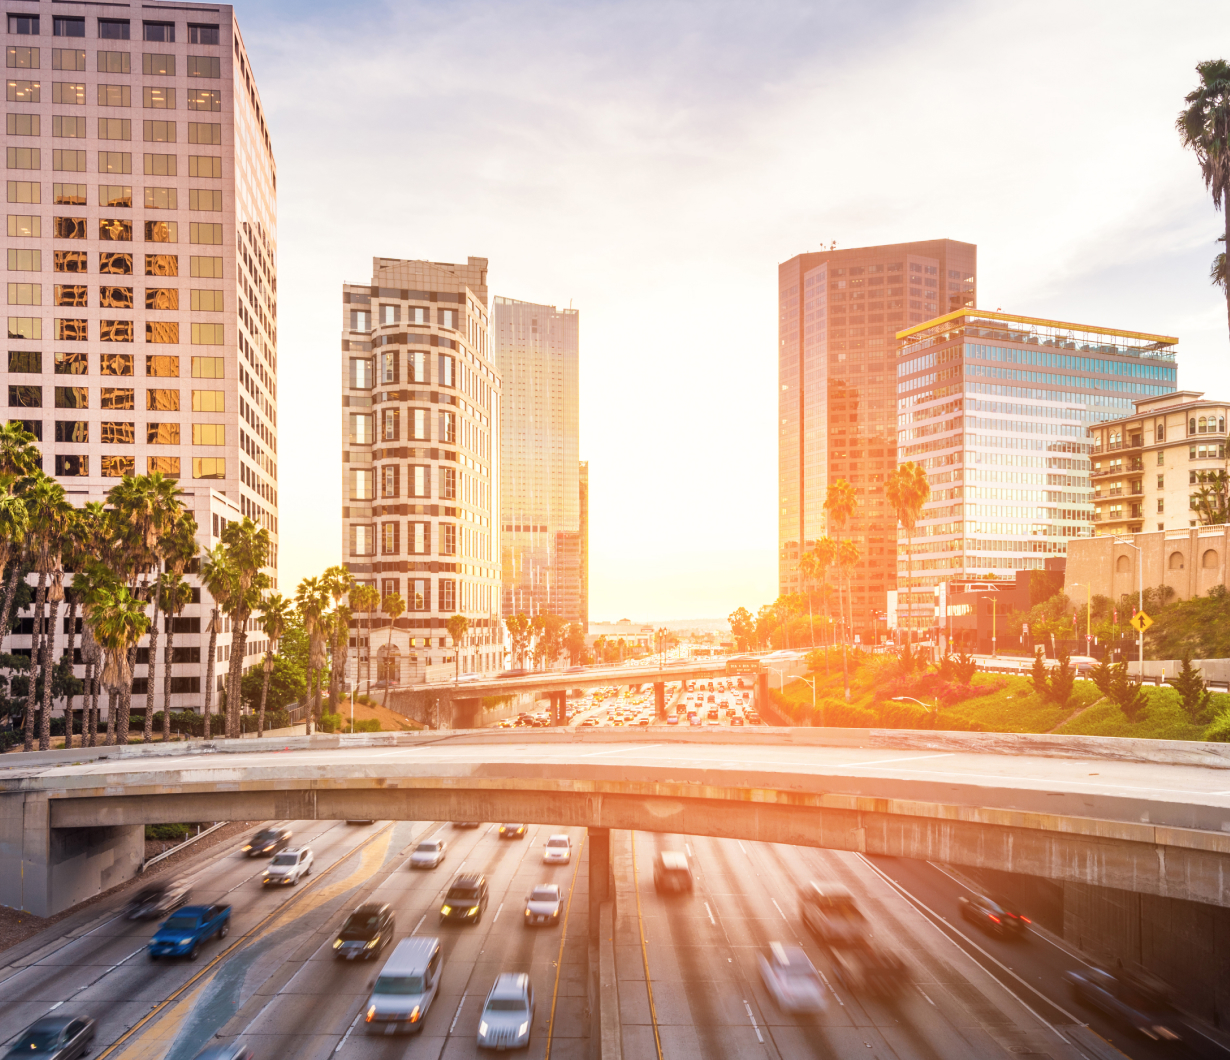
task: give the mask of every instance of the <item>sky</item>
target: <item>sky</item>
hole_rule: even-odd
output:
[[[947,237],[977,244],[980,307],[1178,336],[1179,387],[1230,396],[1226,301],[1207,278],[1222,223],[1173,125],[1201,61],[1230,53],[1230,5],[1216,3],[928,2],[453,2],[364,4],[267,0],[235,7],[264,105],[278,166],[280,585],[284,591],[341,559],[341,283],[369,281],[373,256],[457,262],[488,256],[491,293],[580,310],[580,456],[590,462],[590,613],[592,620],[658,620],[725,615],[741,605],[753,610],[776,597],[776,266],[803,251]]]

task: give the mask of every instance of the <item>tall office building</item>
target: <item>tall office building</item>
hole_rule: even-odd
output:
[[[454,672],[458,647],[446,633],[446,619],[457,613],[470,618],[470,632],[460,650],[460,672],[485,672],[502,666],[502,627],[499,617],[499,533],[494,511],[499,489],[500,378],[489,349],[487,259],[470,257],[465,265],[375,257],[370,284],[343,284],[342,306],[343,468],[342,495],[343,531],[349,569],[359,582],[377,585],[382,598],[397,593],[405,602],[406,614],[397,620],[389,646],[388,618],[356,615],[351,621],[357,639],[374,629],[375,655],[371,674],[405,685]],[[368,646],[358,642],[354,666],[362,665]]]
[[[76,505],[99,499],[125,474],[158,471],[178,479],[197,521],[202,549],[216,545],[221,526],[247,515],[267,527],[274,541],[272,572],[276,580],[278,521],[277,432],[277,274],[276,167],[260,99],[232,7],[71,3],[26,0],[6,15],[7,115],[8,417],[25,423],[42,444],[45,471],[58,479]],[[201,616],[209,607],[208,595],[178,619],[172,709],[198,708],[202,703]],[[144,650],[138,656],[135,706],[144,707]],[[219,638],[219,664],[230,656],[230,629]],[[258,634],[249,649],[265,647]]]
[[[589,616],[588,600],[589,550],[589,461],[579,461],[579,525],[580,547],[580,583],[581,591],[579,620],[588,630]]]
[[[1140,397],[1170,393],[1176,389],[1175,338],[1003,313],[961,309],[903,330],[897,368],[899,417],[898,460],[919,462],[927,471],[932,493],[911,543],[901,540],[897,576],[903,587],[900,604],[901,625],[930,626],[934,620],[934,587],[948,582],[1010,575],[1009,571],[1044,568],[1047,557],[1066,556],[1068,540],[1091,536],[1094,519],[1093,494],[1090,484],[1091,426],[1128,417]],[[907,549],[913,552],[914,585],[906,587]]]
[[[503,432],[501,438],[502,614],[551,612],[574,622],[583,618],[583,550],[580,521],[578,379],[579,311],[495,297],[493,325],[495,359],[503,380]]]
[[[976,246],[945,239],[797,255],[779,267],[779,591],[784,594],[801,592],[798,558],[830,529],[824,508],[828,484],[842,478],[853,484],[859,501],[854,517],[840,535],[856,540],[864,557],[852,577],[850,602],[855,632],[874,634],[877,616],[887,609],[887,593],[895,588],[896,522],[884,499],[884,480],[896,465],[895,332],[906,326],[976,302]]]

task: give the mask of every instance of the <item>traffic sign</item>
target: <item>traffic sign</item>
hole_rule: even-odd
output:
[[[1130,620],[1129,624],[1140,633],[1144,632],[1153,624],[1153,620],[1143,611],[1138,611]]]

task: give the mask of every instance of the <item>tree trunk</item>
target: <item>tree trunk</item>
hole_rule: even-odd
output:
[[[1230,326],[1230,183],[1221,189],[1221,198],[1225,223],[1225,250],[1227,266],[1227,282],[1224,289],[1227,302],[1227,312],[1228,326]]]
[[[108,709],[108,717],[106,731],[106,745],[111,746],[116,742],[115,735],[116,705],[116,691],[114,686],[109,686],[107,703]],[[98,667],[96,663],[96,671]]]
[[[97,705],[98,694],[97,685],[97,674],[95,664],[91,661],[86,665],[87,679],[83,709],[83,745],[93,748],[97,745],[97,734],[98,728]],[[85,741],[88,727],[88,745]]]
[[[40,669],[44,675],[43,687],[41,699],[41,710],[39,740],[39,750],[50,750],[50,722],[54,665],[54,650],[55,628],[57,620],[60,600],[52,599],[49,629],[43,640]]]
[[[328,688],[329,688],[330,713],[340,714],[339,698],[340,680],[338,661],[340,656],[340,636],[336,631],[330,644],[331,664]],[[340,620],[334,624],[341,626]]]
[[[160,595],[157,590],[158,586],[156,581],[154,588],[153,612],[148,655],[147,670],[145,719],[143,729],[143,743],[152,743],[154,709],[156,694],[158,623],[160,612]]]
[[[310,736],[312,734],[314,689],[314,681],[317,681],[317,669],[309,664],[308,680],[306,690],[305,717],[305,734]]]
[[[135,644],[128,649],[127,656],[130,676],[128,681],[119,688],[120,703],[116,727],[116,741],[119,746],[128,746],[132,693],[132,676],[135,671],[137,649]]]
[[[246,649],[247,619],[242,612],[237,612],[232,615],[232,634],[231,657],[229,661],[226,686],[227,695],[226,712],[226,729],[228,738],[238,739],[240,734],[241,685],[244,658]]]
[[[912,658],[914,640],[913,633],[912,612],[913,604],[911,588],[912,582],[912,528],[907,528],[907,585],[906,594],[910,601],[909,618],[907,628],[907,649]]]
[[[76,627],[76,615],[78,603],[75,593],[69,597],[68,628],[68,640],[67,655],[69,662],[70,673],[75,677]],[[66,726],[65,749],[71,749],[73,732],[73,696],[70,691],[66,711]],[[84,738],[86,727],[85,711],[88,707],[88,696],[83,698],[82,746],[84,746]]]
[[[257,735],[258,739],[262,737],[264,732],[264,724],[267,694],[272,670],[269,668],[264,668],[261,697],[260,702],[257,721]]]
[[[391,660],[391,650],[395,621],[390,617],[390,628],[388,644],[386,652],[386,668],[384,694],[382,701],[382,706],[387,706],[387,698],[390,682],[391,684],[391,672],[390,668]]]
[[[211,736],[211,719],[212,701],[215,673],[218,609],[215,605],[211,610],[209,650],[206,673],[206,684],[204,700],[204,727],[203,731],[204,739],[209,740]]]
[[[37,662],[41,656],[43,607],[45,603],[46,587],[46,572],[40,572],[37,586],[32,633],[28,691],[26,701],[26,713],[24,725],[24,751],[33,751],[34,725],[34,707],[36,695],[36,686]]]
[[[3,644],[3,639],[7,636],[9,623],[12,613],[12,607],[15,597],[16,587],[20,579],[21,569],[21,556],[19,553],[12,561],[11,567],[5,586],[3,605],[3,610],[0,614],[0,648]]]
[[[174,627],[175,615],[170,613],[166,632],[165,665],[163,704],[163,736],[164,742],[169,742],[171,735],[171,722],[170,718],[171,708],[172,673],[174,655]]]

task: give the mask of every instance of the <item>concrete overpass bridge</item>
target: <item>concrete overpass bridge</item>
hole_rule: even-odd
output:
[[[659,717],[665,709],[665,684],[671,682],[741,675],[766,700],[768,695],[768,671],[755,656],[717,657],[670,661],[665,664],[578,667],[563,671],[535,671],[516,677],[497,677],[419,686],[390,691],[391,706],[410,716],[435,719],[437,729],[463,729],[481,726],[483,697],[546,693],[551,698],[553,719],[562,723],[567,690],[613,686],[653,684]]]
[[[0,758],[0,902],[47,916],[133,875],[141,858],[142,825],[159,822],[300,819],[511,820],[589,828],[593,901],[602,901],[609,874],[609,829],[637,829],[824,847],[987,867],[1230,907],[1230,747],[1223,745],[978,733],[761,728],[741,731],[525,730],[320,736],[18,754]]]

